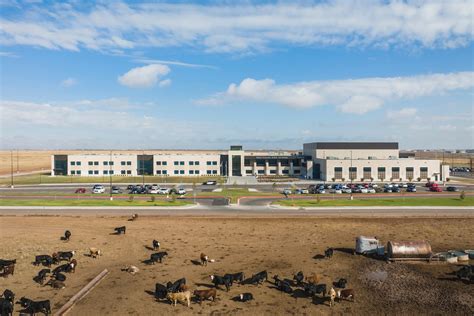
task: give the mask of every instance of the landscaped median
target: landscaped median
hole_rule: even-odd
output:
[[[426,198],[422,197],[412,198],[388,198],[352,199],[354,200],[346,199],[333,199],[335,200],[327,199],[284,199],[274,202],[274,204],[290,207],[335,207],[342,206],[340,207],[363,206],[376,206],[380,207],[389,206],[465,206],[470,206],[474,207],[474,197],[468,196],[463,199],[451,197],[434,197]]]
[[[198,196],[203,197],[209,196],[216,197],[216,196],[221,197],[228,198],[231,204],[237,203],[238,199],[242,197],[253,196],[258,197],[262,197],[279,196],[279,193],[275,192],[267,192],[253,191],[249,191],[249,189],[243,188],[229,188],[217,188],[211,192],[200,192]]]
[[[142,206],[157,207],[175,207],[193,204],[192,201],[186,200],[162,200],[156,199],[155,201],[134,199],[133,201],[122,199],[109,200],[89,199],[0,199],[0,206],[42,206],[46,207],[51,206],[62,206],[66,207],[71,206],[96,207],[119,206],[133,207],[137,206],[144,207]]]

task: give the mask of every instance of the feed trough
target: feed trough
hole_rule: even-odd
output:
[[[466,252],[453,250],[449,250],[448,253],[450,253],[452,256],[457,257],[457,261],[460,262],[470,261],[469,260],[469,256]]]
[[[356,238],[356,243],[355,250],[357,254],[374,254],[378,252],[377,249],[381,247],[379,240],[375,237],[359,236],[357,237]]]

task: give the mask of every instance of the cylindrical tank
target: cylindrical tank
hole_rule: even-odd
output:
[[[406,242],[392,241],[387,242],[387,253],[389,258],[429,258],[432,254],[431,245],[426,241],[414,241]]]

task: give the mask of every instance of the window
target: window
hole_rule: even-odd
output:
[[[103,164],[104,165],[108,165],[108,161],[104,161]]]
[[[167,165],[167,162],[166,161],[162,161],[162,165],[165,166]]]
[[[75,161],[71,161],[70,165],[71,164],[73,166],[76,164]]]
[[[400,172],[399,174],[400,168],[398,167],[392,167],[392,179],[399,179],[400,177]]]
[[[109,165],[113,166],[114,164],[114,162],[113,161],[109,161]]]
[[[97,171],[96,169],[94,172],[95,175],[98,175],[99,173],[98,169]]]
[[[97,166],[100,164],[98,163],[100,162],[96,161],[95,160],[94,165],[98,165]]]
[[[180,161],[179,164],[183,166],[184,166],[185,162],[184,161]]]
[[[81,161],[77,161],[76,164],[78,166],[82,165],[81,164]]]
[[[127,161],[127,165],[130,166],[131,165],[131,161]]]
[[[282,170],[282,173],[288,175],[289,174],[289,170]]]
[[[385,178],[385,167],[378,167],[377,170],[377,176],[380,181],[383,181]]]
[[[276,174],[276,170],[270,170],[270,174]]]
[[[161,161],[156,161],[156,165],[161,165]]]
[[[90,161],[89,160],[88,165],[92,166],[94,164],[92,163],[94,162]]]
[[[208,165],[212,165],[212,162],[211,161],[207,161],[206,164]]]
[[[126,171],[125,170],[121,170],[121,174],[124,175],[126,174]]]
[[[71,172],[71,175],[75,175],[75,171],[73,169]]]
[[[258,174],[264,174],[264,170],[258,170]]]
[[[244,159],[244,166],[251,166],[251,160],[249,159]]]
[[[126,165],[126,162],[125,161],[121,161],[121,165],[124,166]]]
[[[90,169],[88,172],[89,175],[92,175],[93,173],[92,169],[91,171]]]
[[[199,161],[194,161],[194,165],[196,166],[200,165]]]
[[[174,165],[176,166],[180,164],[179,163],[178,161],[174,161]]]
[[[342,167],[335,167],[334,170],[334,178],[337,179],[342,179]]]
[[[252,170],[246,170],[246,174],[252,174]]]
[[[130,175],[131,174],[131,170],[127,170],[127,174]]]
[[[257,166],[265,166],[265,160],[261,159],[257,159],[256,162]]]
[[[189,170],[189,174],[192,175],[194,174],[194,170]]]
[[[428,177],[428,168],[426,167],[420,167],[420,177],[423,179],[427,179]]]
[[[294,174],[300,174],[301,172],[301,171],[297,169],[298,170],[294,170]]]
[[[357,167],[349,167],[349,177],[352,181],[353,180],[357,178]]]
[[[281,160],[281,166],[289,166],[289,160],[285,159]]]
[[[110,175],[113,175],[114,173],[113,169],[112,171],[111,169],[109,172]]]
[[[212,174],[216,175],[217,174],[217,170],[213,170],[212,173]]]
[[[364,167],[363,170],[363,175],[364,179],[370,179],[372,178],[371,171],[371,167]]]
[[[213,161],[212,164],[213,165],[217,165],[217,161]]]
[[[105,175],[109,174],[108,173],[108,170],[104,170],[103,173]]]
[[[167,170],[162,170],[162,174],[165,175],[167,174]]]
[[[178,170],[174,170],[174,174],[177,174],[175,175],[179,174],[179,171]]]
[[[156,170],[156,174],[161,175],[162,171],[161,173],[161,170]]]
[[[194,165],[194,161],[189,161],[189,165]]]
[[[199,176],[200,172],[199,170],[195,170],[194,172],[197,176],[198,174]]]
[[[77,171],[76,172],[77,175],[81,175],[81,171],[79,170]]]
[[[406,178],[409,179],[413,179],[414,175],[414,168],[412,167],[406,167]]]
[[[277,166],[277,160],[275,159],[270,159],[269,162],[269,166]]]
[[[184,170],[180,170],[179,172],[181,176],[182,175],[185,173]]]

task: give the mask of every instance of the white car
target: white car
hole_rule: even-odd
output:
[[[92,190],[92,193],[97,194],[105,193],[105,188],[101,185],[95,185]]]
[[[153,187],[149,189],[148,192],[150,194],[158,194],[159,188],[153,188]]]
[[[294,192],[297,194],[307,194],[310,192],[306,189],[298,189]]]
[[[378,184],[374,183],[371,183],[369,186],[373,188],[378,188]]]
[[[287,195],[293,194],[292,193],[291,189],[285,189],[282,191],[282,194]]]
[[[185,189],[183,188],[178,188],[177,193],[179,195],[185,195],[187,193]]]
[[[332,193],[337,194],[342,194],[342,190],[340,189],[336,189],[332,191]]]
[[[360,193],[364,193],[364,194],[368,193],[368,189],[366,188],[361,188],[360,191]]]
[[[391,184],[386,184],[385,183],[384,188],[391,188],[394,186]]]
[[[164,194],[168,195],[170,192],[170,190],[166,188],[162,188],[158,189],[157,193],[159,194],[166,195]]]
[[[352,190],[349,188],[346,188],[342,190],[344,194],[345,193],[350,194],[352,193]]]
[[[376,193],[376,190],[373,188],[368,188],[367,191],[367,193],[373,193],[371,194]]]

